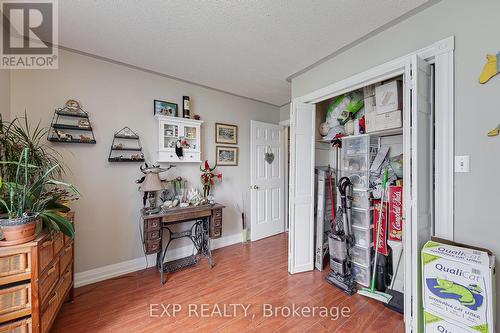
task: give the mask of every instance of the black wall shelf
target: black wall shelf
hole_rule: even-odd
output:
[[[77,125],[59,124],[56,123],[51,126],[55,129],[63,129],[81,131],[92,131],[92,128],[90,127],[82,127]]]
[[[50,137],[49,136],[48,141],[52,142],[63,143],[75,143],[92,144],[96,144],[96,141],[94,140],[90,140],[72,139],[67,139],[69,140],[64,139],[60,139],[56,137]]]
[[[96,140],[90,123],[89,114],[80,107],[79,103],[74,100],[68,100],[64,106],[55,110],[47,137],[47,141],[58,143],[73,143],[96,144]],[[73,120],[70,118],[78,118],[78,121]],[[79,124],[83,122],[83,126]]]
[[[114,133],[113,139],[110,150],[108,158],[108,162],[145,162],[144,156],[142,152],[142,146],[140,140],[139,135],[126,126],[120,130]],[[126,144],[120,141],[122,140],[136,140],[136,146],[130,141]],[[123,154],[116,156],[116,155],[123,151]]]

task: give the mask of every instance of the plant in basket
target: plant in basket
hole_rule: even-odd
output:
[[[205,200],[206,200],[210,193],[211,188],[215,183],[216,180],[222,181],[222,173],[218,172],[220,173],[215,174],[214,171],[217,167],[215,165],[212,169],[207,161],[204,162],[204,167],[200,166],[200,170],[202,173],[200,179],[201,177],[201,182],[203,186],[203,195]]]
[[[74,237],[74,227],[63,214],[71,210],[64,202],[76,199],[79,194],[75,187],[70,184],[57,180],[51,177],[61,171],[58,164],[45,168],[28,163],[30,152],[29,148],[23,148],[18,161],[0,161],[0,165],[14,167],[15,171],[11,176],[0,176],[0,226],[5,240],[2,245],[20,244],[35,239],[37,226],[40,220],[51,232],[61,232],[70,237]]]

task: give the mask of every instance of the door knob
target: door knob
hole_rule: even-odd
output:
[[[254,184],[253,189],[259,189],[259,186],[255,185]]]

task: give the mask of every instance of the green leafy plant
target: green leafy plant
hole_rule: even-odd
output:
[[[26,111],[24,116],[13,119],[11,122],[3,121],[0,117],[0,160],[5,161],[18,161],[25,147],[29,149],[28,163],[40,167],[34,171],[33,176],[46,170],[55,165],[60,165],[54,170],[56,178],[61,178],[64,173],[64,167],[60,161],[62,158],[58,152],[46,143],[46,137],[48,133],[48,128],[42,127],[39,121],[35,126],[31,126]],[[16,168],[15,164],[5,164],[0,166],[0,176],[4,178],[11,178],[15,176]]]
[[[74,227],[61,213],[67,213],[71,209],[62,202],[75,199],[80,194],[73,185],[52,178],[51,175],[56,173],[60,167],[58,164],[45,168],[29,163],[30,148],[24,148],[21,152],[19,159],[16,161],[0,161],[0,165],[15,167],[15,173],[12,179],[6,179],[0,176],[0,203],[7,216],[7,221],[18,218],[35,216],[41,220],[49,230],[57,232],[60,231],[69,236],[74,238]]]

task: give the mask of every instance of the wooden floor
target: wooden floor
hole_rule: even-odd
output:
[[[236,332],[372,332],[395,333],[404,332],[403,318],[375,301],[357,295],[349,297],[325,282],[323,273],[317,271],[291,275],[287,274],[287,234],[282,234],[252,243],[235,245],[214,251],[216,266],[210,270],[206,260],[191,268],[168,276],[167,284],[161,287],[159,283],[159,274],[154,268],[76,289],[74,303],[64,305],[53,327],[53,332]],[[302,317],[293,316],[284,310],[277,316],[269,316],[269,312],[264,312],[263,304],[271,304],[274,310],[280,307],[292,310],[293,303],[298,307],[316,307],[316,315],[312,316],[306,312],[302,312]],[[334,320],[321,311],[322,307],[331,308],[330,314],[335,316],[335,309],[350,308],[350,315]],[[169,304],[180,304],[182,309],[174,318],[170,307],[168,317],[160,304],[167,308]],[[234,317],[232,311],[222,312],[224,305],[231,311],[231,304],[242,304],[249,307],[246,317],[243,308],[238,308]],[[208,318],[201,317],[214,311],[215,316]],[[204,314],[202,304],[208,304]],[[189,316],[189,303],[192,308]]]

